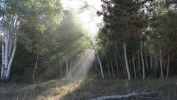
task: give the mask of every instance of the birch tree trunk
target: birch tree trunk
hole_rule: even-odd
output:
[[[141,67],[140,58],[140,54],[138,54],[138,72],[140,72],[139,75],[140,78],[142,74],[141,71]]]
[[[124,57],[126,68],[128,79],[129,80],[131,80],[130,72],[128,63],[127,56],[126,45],[124,41],[123,45],[124,51]]]
[[[7,26],[7,27],[3,28],[2,33],[3,31],[2,36],[2,59],[1,74],[1,79],[4,80],[5,80],[9,79],[12,63],[15,55],[17,44],[17,37],[16,33],[18,29],[19,22],[17,21],[18,17],[16,16],[11,16],[9,17],[10,21]],[[6,21],[7,17],[8,16],[3,16],[3,19],[1,20]],[[8,27],[8,29],[6,28]]]
[[[135,80],[137,77],[135,65],[135,59],[134,54],[132,60],[134,72]]]
[[[2,60],[1,73],[1,79],[5,78],[4,77],[4,73],[5,65],[5,49],[4,36],[2,34]]]
[[[6,30],[5,32],[5,64],[4,75],[6,80],[7,78],[7,73],[9,58],[8,60],[8,56],[9,52],[8,54],[9,48],[8,50],[9,46],[8,47],[9,39],[9,34]]]
[[[143,56],[143,43],[142,42],[140,43],[141,47],[140,45],[141,49],[141,57],[142,67],[143,75],[143,79],[145,79],[145,69]]]
[[[2,36],[2,41],[3,39],[2,46],[2,59],[1,74],[1,79],[9,79],[10,73],[11,68],[13,60],[15,55],[17,42],[16,43],[17,39],[16,33],[15,32],[12,36],[8,36],[10,35],[6,30]]]
[[[12,53],[11,53],[9,62],[7,72],[7,76],[5,77],[9,78],[12,64],[15,54],[17,45],[17,44],[16,40],[17,42],[16,35],[15,33],[13,48]]]
[[[98,61],[101,73],[102,78],[104,79],[104,74],[102,64],[100,60],[100,58],[96,53],[96,57]],[[94,51],[96,51],[95,45],[94,44],[92,40],[88,38],[90,40],[91,44],[93,47]]]
[[[102,66],[99,56],[97,54],[97,59],[100,67],[101,73],[102,78],[104,79],[103,67]]]
[[[37,56],[34,69],[33,70],[33,81],[35,78],[35,73],[37,68],[38,62],[38,56]]]

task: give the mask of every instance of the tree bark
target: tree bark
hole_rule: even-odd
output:
[[[2,35],[2,59],[1,74],[1,78],[2,80],[6,80],[9,79],[12,63],[15,55],[16,50],[17,40],[16,30],[18,30],[18,26],[19,22],[17,21],[18,17],[19,16],[12,16],[8,19],[10,19],[10,22],[9,22],[7,27],[10,27],[7,29],[8,28],[3,28],[5,29],[1,31],[3,32]],[[7,20],[7,16],[3,16],[2,20],[5,21]]]
[[[127,72],[128,80],[131,80],[130,72],[128,63],[127,56],[126,45],[124,41],[123,45],[124,51],[124,58]]]
[[[14,41],[12,42],[14,42],[13,47],[12,53],[11,53],[9,62],[7,72],[7,76],[5,77],[9,78],[11,69],[12,63],[14,59],[15,54],[17,45],[17,44],[16,40],[17,42],[16,35],[15,33]]]
[[[134,72],[135,80],[137,77],[135,65],[135,58],[133,53],[133,55],[132,61],[133,65]]]
[[[98,55],[96,53],[96,57],[98,61],[100,68],[102,78],[104,79],[104,74],[102,64]],[[94,44],[92,40],[88,38],[90,40],[91,44],[93,47],[94,51],[96,51],[95,45]]]
[[[5,33],[5,63],[4,76],[6,80],[7,78],[7,74],[8,64],[9,60],[8,57],[9,51],[8,53],[9,49],[8,50],[9,46],[8,47],[9,40],[9,32],[8,34],[6,30]]]
[[[1,73],[1,79],[5,78],[4,77],[4,73],[5,63],[5,48],[3,38],[4,40],[4,36],[2,36],[2,60]]]
[[[141,77],[142,73],[141,72],[141,67],[140,58],[140,54],[138,54],[138,67],[139,69],[137,70],[141,73],[139,73],[139,77]]]
[[[100,67],[101,73],[102,78],[104,79],[103,67],[102,66],[99,56],[97,54],[97,59]]]
[[[33,70],[33,81],[35,78],[35,73],[37,68],[38,62],[38,56],[37,56],[34,69]]]
[[[143,78],[144,80],[146,76],[145,75],[145,69],[143,56],[143,43],[142,42],[140,43],[141,47],[141,56],[142,68],[143,74]]]

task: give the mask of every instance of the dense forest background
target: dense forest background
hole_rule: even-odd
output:
[[[163,79],[177,74],[176,62],[177,58],[177,48],[176,44],[177,40],[177,23],[176,0],[102,0],[102,11],[97,11],[97,15],[103,17],[103,22],[100,27],[97,37],[93,41],[89,36],[89,32],[83,28],[81,24],[73,12],[68,10],[64,10],[60,1],[56,0],[1,0],[0,3],[1,41],[1,57],[2,64],[1,67],[1,79],[5,79],[2,73],[8,73],[8,69],[10,66],[10,76],[7,75],[6,79],[14,81],[25,81],[29,82],[32,80],[39,81],[43,81],[56,78],[64,78],[71,79],[75,77],[85,76],[96,76],[104,78],[113,78],[133,80],[134,79],[159,78]],[[13,49],[16,49],[12,64],[11,66],[10,62],[11,54],[13,54]],[[87,3],[82,7],[81,12],[88,8]],[[6,65],[10,65],[6,69]],[[9,61],[9,64],[4,62]]]

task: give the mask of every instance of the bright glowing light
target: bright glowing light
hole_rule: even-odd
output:
[[[76,15],[83,27],[89,34],[90,36],[90,38],[94,38],[97,34],[99,29],[98,24],[102,22],[102,17],[98,17],[96,14],[97,11],[100,10],[101,10],[101,0],[62,0],[63,6],[65,10],[72,10]],[[82,11],[81,12],[82,7],[86,6],[84,5],[88,5],[87,8],[86,8]]]
[[[98,17],[96,13],[99,10],[101,10],[101,0],[62,0],[62,3],[65,10],[69,10],[73,12],[75,15],[77,19],[82,26],[82,28],[88,32],[89,36],[92,40],[93,41],[98,32],[99,29],[98,24],[102,22],[102,17]],[[69,79],[69,77],[75,80],[77,78],[83,78],[87,76],[85,75],[89,70],[91,68],[92,64],[95,59],[94,50],[92,49],[87,49],[83,55],[82,58],[73,62],[72,63],[72,67],[69,71],[66,76],[66,79]]]

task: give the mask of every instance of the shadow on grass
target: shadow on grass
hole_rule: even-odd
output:
[[[156,100],[176,100],[177,96],[177,82],[176,78],[160,80],[146,79],[148,80],[135,80],[131,81],[114,79],[103,79],[105,80],[98,78],[87,78],[87,80],[68,81],[64,80],[55,80],[47,82],[40,83],[32,85],[27,85],[21,84],[23,85],[17,84],[13,84],[7,83],[9,84],[0,83],[0,100],[88,100],[99,97],[103,96],[120,95],[126,94],[135,91],[140,91],[141,89],[141,92],[146,90],[149,92],[157,93],[158,94],[152,97],[154,98],[161,98]],[[120,99],[123,100],[152,100],[152,98],[151,99],[147,98],[146,99],[143,97],[134,97],[127,99]]]
[[[147,92],[151,94],[138,96],[133,96],[129,98],[123,99],[108,99],[111,100],[154,100],[152,99],[159,100],[176,100],[177,96],[177,83],[176,85],[177,80],[175,79],[154,80],[153,79],[141,80],[135,80],[131,81],[114,79],[104,79],[106,80],[98,79],[91,79],[84,81],[80,86],[80,87],[76,89],[72,92],[66,95],[61,99],[64,100],[90,100],[94,98],[105,96],[120,95],[124,95],[133,92],[137,91],[138,92],[142,92],[140,93]],[[106,100],[108,100],[107,98]]]

